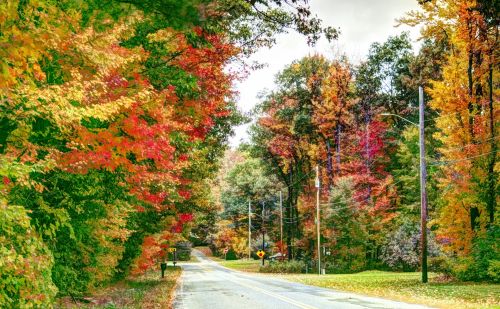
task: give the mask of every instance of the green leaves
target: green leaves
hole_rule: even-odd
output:
[[[0,199],[0,306],[9,308],[32,307],[41,307],[50,306],[57,291],[56,287],[53,283],[51,277],[51,268],[53,264],[53,259],[51,253],[39,237],[30,223],[30,219],[25,208],[18,206],[7,205],[5,200]],[[30,294],[30,298],[25,296]]]

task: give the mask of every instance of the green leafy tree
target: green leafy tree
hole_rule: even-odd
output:
[[[47,307],[51,305],[58,290],[52,280],[51,271],[54,260],[52,254],[37,233],[35,228],[31,224],[28,211],[20,206],[7,205],[5,200],[0,199],[0,307],[7,308]]]
[[[365,225],[368,214],[366,209],[361,208],[359,203],[357,203],[353,195],[355,189],[353,179],[349,177],[340,177],[331,190],[329,202],[324,214],[323,224],[328,229],[322,234],[326,235],[324,241],[331,253],[325,257],[327,265],[327,271],[335,273],[342,272],[354,272],[364,270],[367,264],[367,251],[368,233]]]

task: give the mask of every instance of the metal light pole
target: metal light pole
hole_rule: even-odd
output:
[[[249,199],[248,206],[248,255],[249,261],[251,258],[251,202]]]
[[[316,216],[317,234],[317,245],[318,265],[318,274],[321,275],[321,251],[320,246],[321,248],[320,235],[320,186],[319,171],[319,167],[317,164],[316,169],[316,175],[315,184],[317,191],[316,212],[317,212]]]
[[[383,116],[395,116],[419,128],[419,149],[420,171],[421,214],[421,260],[422,282],[427,284],[428,280],[427,257],[427,202],[426,181],[427,175],[425,155],[425,137],[424,133],[425,127],[424,115],[425,109],[423,88],[419,85],[419,125],[407,119],[396,114],[386,113],[380,114]]]

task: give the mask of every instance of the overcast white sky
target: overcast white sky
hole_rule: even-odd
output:
[[[320,53],[330,58],[336,54],[343,53],[347,55],[353,63],[357,63],[365,58],[372,43],[385,41],[391,35],[398,34],[403,31],[410,31],[415,46],[417,46],[418,30],[404,26],[396,27],[395,19],[401,17],[407,12],[418,8],[417,0],[311,0],[310,3],[313,14],[317,14],[323,21],[325,25],[329,25],[340,29],[341,34],[336,42],[329,43],[325,40],[320,41],[315,47],[311,48],[307,46],[305,37],[293,32],[279,36],[277,40],[277,44],[270,49],[263,49],[255,54],[252,59],[269,64],[265,68],[252,72],[247,79],[236,85],[239,95],[238,105],[241,111],[246,112],[250,111],[258,102],[257,95],[265,89],[273,89],[274,76],[288,64],[309,54]],[[230,141],[231,146],[235,147],[243,140],[248,140],[247,130],[249,125],[243,125],[235,128],[235,134]]]

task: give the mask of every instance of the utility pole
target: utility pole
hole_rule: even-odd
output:
[[[316,212],[317,212],[316,216],[317,234],[317,245],[318,265],[318,274],[321,275],[321,247],[320,236],[321,238],[320,231],[320,186],[319,171],[319,167],[317,164],[316,169],[316,175],[315,184],[317,191]]]
[[[426,181],[427,173],[426,169],[425,152],[424,125],[424,95],[422,86],[419,86],[419,133],[420,155],[420,178],[421,200],[421,257],[422,279],[423,284],[428,282],[427,265],[427,202]]]
[[[280,190],[279,194],[280,212],[280,251],[281,255],[280,259],[283,260],[283,217],[282,198],[282,191]]]
[[[250,261],[251,257],[251,202],[249,199],[248,206],[248,258]]]
[[[422,86],[419,86],[419,124],[415,123],[397,114],[385,113],[380,114],[383,116],[394,116],[399,118],[406,122],[416,126],[419,128],[419,141],[420,151],[419,155],[420,163],[420,182],[421,204],[421,261],[422,283],[428,283],[427,260],[427,201],[426,182],[427,174],[425,156],[425,126],[424,115],[425,111],[424,100],[424,92]]]

